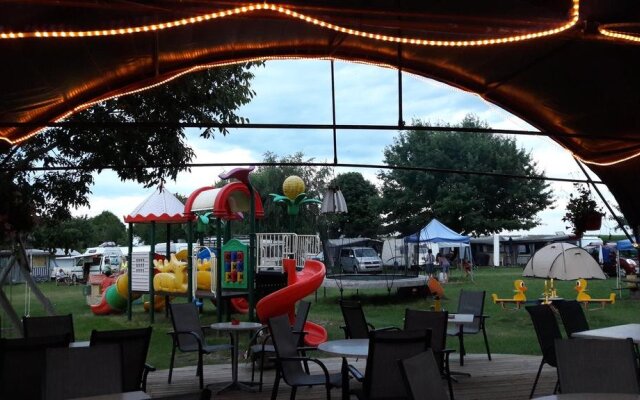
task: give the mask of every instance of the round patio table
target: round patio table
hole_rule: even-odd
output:
[[[333,340],[322,343],[318,346],[319,350],[342,357],[348,357],[367,358],[368,355],[369,339],[343,339],[339,340]]]
[[[230,383],[222,389],[217,392],[219,393],[229,389],[238,389],[248,391],[254,391],[250,384],[238,381],[238,358],[239,332],[251,332],[261,328],[264,325],[254,322],[240,322],[236,324],[229,322],[221,322],[219,323],[214,323],[210,325],[211,329],[219,331],[228,331],[232,333],[233,348],[232,353],[232,382]]]
[[[542,397],[537,397],[533,400],[640,400],[640,395],[635,394],[615,393],[570,393],[568,394],[560,394],[550,395]]]

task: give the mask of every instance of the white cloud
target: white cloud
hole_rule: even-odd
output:
[[[254,99],[239,110],[239,114],[249,118],[252,123],[289,123],[332,124],[330,62],[307,60],[303,61],[269,61],[264,68],[256,68],[252,87],[257,93]],[[189,132],[189,143],[196,151],[196,163],[250,163],[260,161],[265,152],[270,151],[282,156],[300,151],[320,162],[333,161],[333,139],[331,130],[235,129],[226,136],[216,133],[214,140],[202,140],[195,129]],[[335,62],[336,110],[338,124],[396,124],[398,120],[398,100],[397,71],[354,63]],[[443,122],[458,123],[467,113],[474,113],[495,128],[534,130],[526,122],[489,103],[478,96],[426,78],[403,74],[403,119],[409,124],[414,117],[433,123]],[[90,198],[91,208],[76,210],[75,215],[95,215],[108,209],[119,216],[130,213],[152,190],[130,182],[120,182],[113,172],[107,171],[98,176]],[[384,148],[392,143],[397,131],[337,131],[338,159],[340,163],[382,164]],[[583,179],[583,175],[568,152],[547,137],[515,136],[519,145],[529,151],[541,170],[548,176]],[[546,233],[566,230],[561,219],[573,185],[554,182],[552,186],[555,195],[556,209],[543,211],[539,216],[543,224],[531,232]],[[171,191],[187,195],[196,189],[214,183],[223,168],[219,167],[194,168],[188,173],[181,173],[176,182],[168,182],[166,186]],[[376,184],[376,169],[356,168],[337,168],[335,173],[357,171]],[[602,187],[608,198],[613,199],[607,189]]]

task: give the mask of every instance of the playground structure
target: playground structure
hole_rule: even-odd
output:
[[[600,309],[604,308],[607,304],[615,304],[616,294],[611,292],[608,298],[593,298],[587,293],[587,280],[581,278],[576,281],[575,289],[578,293],[576,300],[582,304],[586,310],[593,310]],[[589,306],[592,304],[598,304],[598,307],[590,308]]]
[[[211,186],[199,188],[190,195],[184,205],[165,189],[160,188],[124,219],[129,223],[152,223],[150,248],[154,248],[155,222],[167,223],[168,231],[171,223],[188,224],[188,245],[183,255],[172,254],[167,262],[156,261],[157,268],[151,267],[155,257],[154,253],[137,253],[129,246],[130,276],[127,300],[128,317],[131,318],[131,303],[132,295],[148,294],[150,299],[147,306],[152,323],[155,311],[160,311],[166,302],[175,296],[184,296],[191,302],[194,298],[209,299],[216,304],[217,317],[220,322],[224,311],[245,312],[252,321],[255,308],[255,292],[263,274],[284,277],[283,259],[290,259],[297,268],[302,269],[306,259],[320,251],[320,239],[316,236],[287,233],[255,233],[255,219],[265,216],[259,194],[250,186],[248,175],[254,168],[237,168],[227,174],[219,175],[223,179],[238,179],[218,188]],[[194,256],[193,225],[196,220],[214,224],[216,228],[216,243],[213,249],[203,248],[209,256],[202,256],[202,251]],[[230,238],[230,223],[248,217],[252,228],[248,242]],[[168,239],[166,254],[170,254]],[[206,218],[199,219],[204,214]]]
[[[498,298],[498,295],[494,293],[492,295],[492,299],[495,304],[500,304],[503,309],[509,309],[516,310],[520,309],[522,305],[526,303],[527,299],[525,293],[528,290],[524,281],[520,279],[514,281],[514,294],[512,298]],[[507,305],[512,305],[512,307],[507,307]]]

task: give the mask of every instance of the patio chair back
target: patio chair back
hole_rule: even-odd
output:
[[[453,388],[449,365],[449,356],[452,350],[446,349],[448,315],[448,311],[433,311],[405,309],[404,330],[431,330],[431,347],[441,375],[447,379],[448,389],[453,394]]]
[[[525,307],[527,311],[530,315],[542,354],[542,359],[529,397],[532,399],[539,379],[542,368],[545,363],[553,367],[557,367],[555,348],[555,339],[563,339],[554,313],[549,305],[540,304],[542,305],[529,306]]]
[[[427,330],[431,330],[431,349],[436,353],[444,350],[446,346],[446,339],[448,316],[448,311],[433,311],[405,309],[404,330],[418,330],[422,331]],[[436,360],[438,357],[436,354]]]
[[[196,375],[198,376],[200,389],[204,389],[203,368],[203,355],[217,351],[230,350],[234,347],[229,344],[207,344],[202,326],[201,326],[197,307],[194,303],[191,302],[187,303],[169,303],[169,310],[173,327],[173,331],[168,333],[172,336],[172,347],[168,378],[168,383],[171,383],[176,349],[178,349],[182,352],[198,352],[198,362],[196,370]]]
[[[269,327],[263,327],[251,338],[249,346],[252,365],[252,377],[251,382],[254,382],[255,376],[255,363],[259,360],[260,364],[259,391],[262,391],[263,381],[263,375],[265,364],[266,353],[272,353],[275,351],[270,335],[265,335],[265,331]],[[298,304],[292,330],[297,339],[297,345],[300,347],[304,346],[304,328],[310,309],[311,303],[301,299]]]
[[[192,334],[185,333],[176,335],[177,345],[180,350],[184,352],[199,351],[198,343],[205,343],[205,336],[199,318],[197,306],[193,303],[170,303],[169,308],[171,316],[172,325],[175,332],[192,332]]]
[[[342,382],[342,376],[340,373],[336,374],[330,374],[324,364],[318,359],[310,358],[300,354],[297,346],[298,338],[293,332],[289,324],[289,320],[288,315],[284,314],[276,317],[269,318],[268,323],[276,355],[276,376],[272,390],[272,400],[277,398],[279,383],[280,379],[284,379],[285,382],[292,387],[290,398],[294,400],[299,386],[310,386],[321,385],[325,386],[326,398],[330,399],[330,392],[331,388],[340,386]],[[308,363],[314,363],[321,371],[321,373],[311,374],[305,366]]]
[[[462,314],[474,314],[474,320],[472,324],[465,324],[463,327],[463,333],[474,334],[479,332],[482,328],[484,309],[485,291],[475,291],[461,290],[459,296],[459,300],[457,309],[457,313]]]
[[[369,337],[370,326],[368,325],[361,303],[356,301],[348,301],[340,300],[340,307],[343,315],[345,326],[345,335],[347,339],[365,339]]]
[[[29,338],[49,336],[53,336],[69,334],[71,341],[75,341],[72,313],[66,315],[65,315],[30,317],[25,316],[22,318],[24,337]]]
[[[578,340],[556,340],[555,345],[559,381],[563,393],[623,393],[638,394],[640,389],[638,381],[638,372],[633,341],[630,339],[620,340],[580,339]]]
[[[296,311],[295,319],[292,328],[293,333],[298,337],[298,346],[304,346],[304,335],[303,333],[310,309],[311,303],[307,301],[301,300],[298,304]]]
[[[420,400],[424,399],[437,400],[448,400],[449,398],[447,394],[440,378],[440,371],[435,358],[433,351],[430,349],[411,357],[398,361],[408,397],[411,400]]]
[[[50,348],[46,350],[44,389],[44,400],[58,400],[119,393],[123,391],[121,362],[121,350],[118,344],[108,344],[88,347],[62,348]]]
[[[450,336],[457,336],[459,341],[460,355],[460,365],[463,365],[466,352],[464,345],[464,334],[475,334],[482,332],[487,355],[488,359],[491,360],[491,356],[486,329],[485,321],[486,317],[484,314],[485,291],[475,291],[461,290],[459,294],[457,314],[473,314],[474,318],[472,323],[462,325],[462,330],[457,327],[449,329],[447,333]]]
[[[561,301],[554,305],[559,312],[567,337],[572,337],[573,333],[589,330],[589,324],[587,320],[583,309],[580,303],[574,300],[570,301]]]
[[[287,315],[280,315],[269,319],[268,323],[271,334],[276,355],[280,359],[299,356],[298,349],[298,336],[293,333]],[[298,377],[302,376],[306,374],[300,361],[279,361],[283,379],[289,384],[296,381]]]
[[[425,351],[429,348],[431,341],[431,331],[413,331],[387,330],[385,331],[372,331],[370,335],[368,356],[363,384],[363,395],[367,399],[407,398],[407,393],[397,360],[405,359]]]
[[[550,306],[546,305],[536,305],[534,306],[527,306],[526,309],[529,313],[533,324],[542,354],[544,362],[554,367],[557,366],[555,350],[555,339],[562,339],[562,337],[556,317]]]
[[[46,348],[56,347],[68,347],[70,340],[69,334],[36,338],[0,339],[0,399],[41,399],[42,397]]]
[[[122,354],[123,391],[132,391],[145,390],[144,379],[145,377],[146,361],[152,330],[151,326],[146,328],[102,331],[92,330],[90,340],[90,346],[109,344],[119,344]]]

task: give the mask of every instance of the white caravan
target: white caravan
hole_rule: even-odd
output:
[[[423,268],[426,263],[426,257],[428,253],[428,249],[431,249],[434,256],[438,253],[439,249],[438,245],[434,243],[421,243],[418,247],[417,243],[405,243],[403,239],[389,238],[391,239],[385,239],[383,243],[382,255],[383,265],[386,267],[393,267],[402,268],[405,264],[405,253],[408,252],[408,258],[409,266],[419,266]]]
[[[123,254],[120,248],[116,246],[103,246],[87,248],[85,252],[80,256],[76,265],[83,268],[83,278],[87,278],[84,274],[88,274],[93,275],[102,273],[109,269],[114,272],[119,270],[121,264],[123,259]]]

